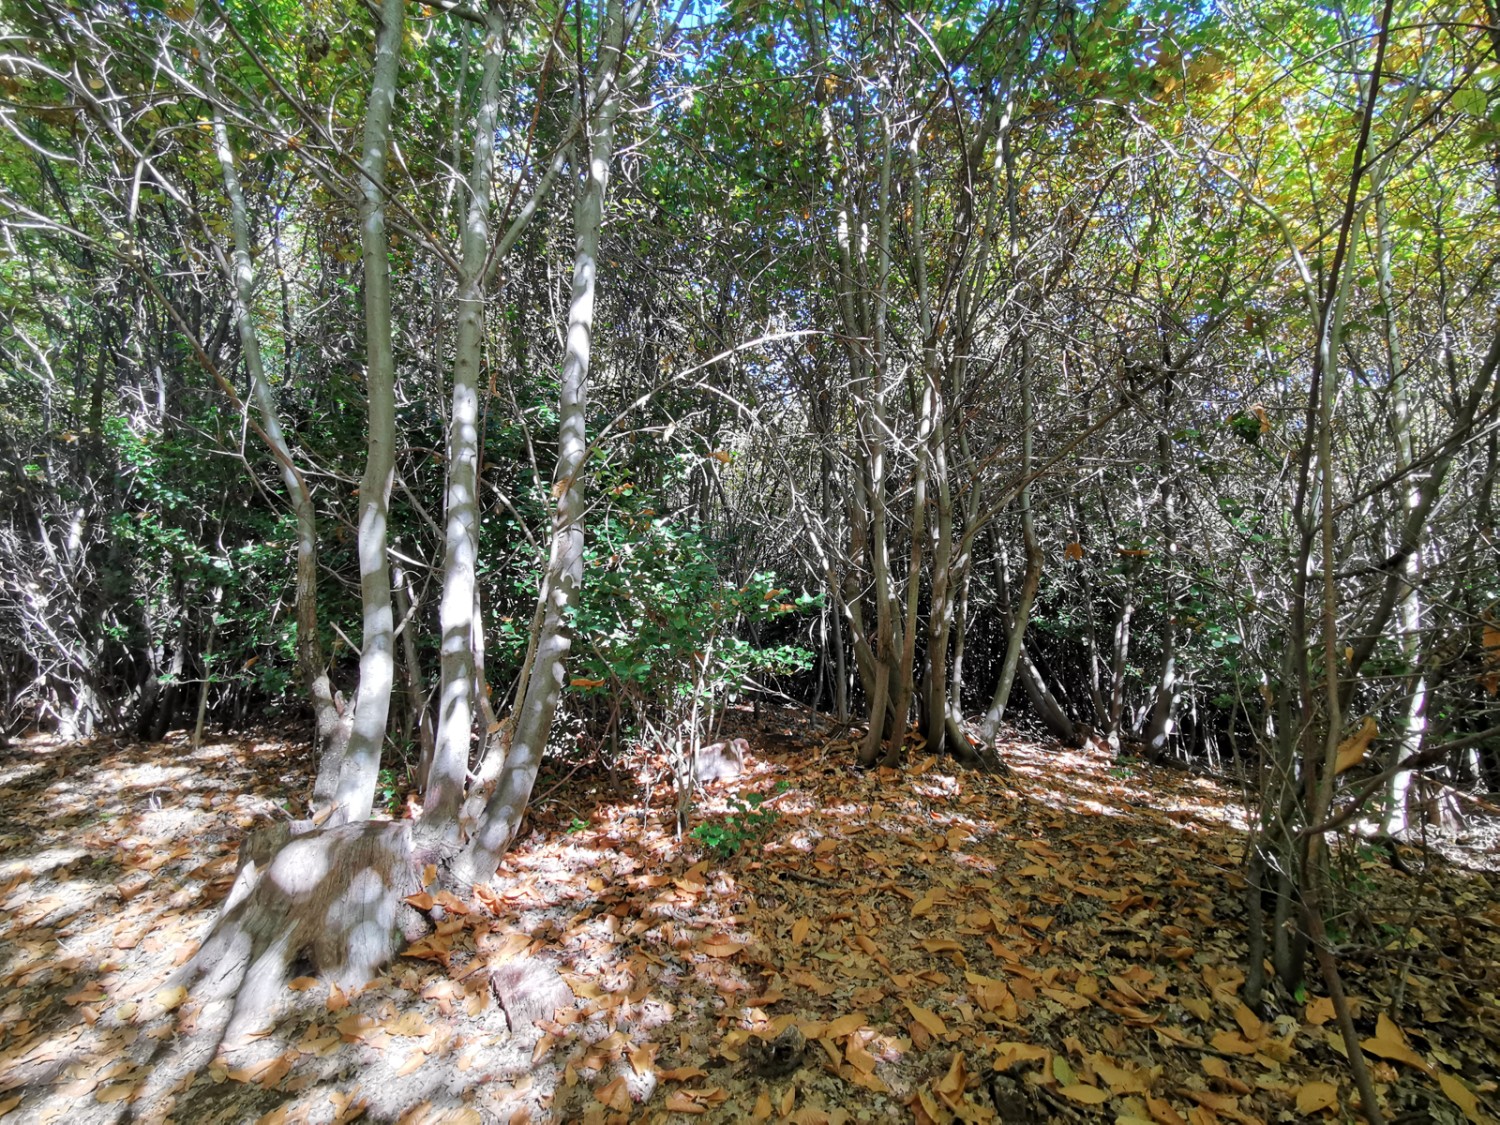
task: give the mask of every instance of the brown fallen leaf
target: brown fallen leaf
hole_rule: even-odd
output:
[[[1100,1105],[1110,1100],[1113,1095],[1109,1092],[1080,1082],[1067,1086],[1060,1087],[1059,1092],[1064,1096],[1083,1105]]]
[[[930,1010],[916,1004],[908,999],[903,1002],[915,1021],[935,1037],[947,1034],[947,1028],[942,1018]]]
[[[670,1094],[666,1100],[665,1107],[669,1112],[676,1112],[693,1115],[699,1115],[707,1113],[707,1107],[701,1105],[686,1093],[678,1091]]]
[[[658,1071],[658,1077],[663,1081],[684,1082],[699,1078],[706,1077],[706,1071],[697,1067],[684,1066]]]
[[[611,1108],[620,1111],[627,1111],[631,1108],[632,1100],[628,1086],[623,1076],[617,1076],[608,1083],[594,1092],[594,1096],[598,1101]]]
[[[832,1039],[837,1039],[853,1033],[865,1025],[866,1019],[862,1013],[852,1013],[833,1020],[823,1031],[823,1036]]]
[[[1436,1076],[1438,1084],[1450,1101],[1462,1111],[1467,1120],[1475,1125],[1489,1125],[1490,1119],[1481,1112],[1475,1095],[1459,1078],[1440,1070]]]
[[[1338,1096],[1337,1087],[1331,1083],[1320,1081],[1306,1082],[1297,1090],[1296,1105],[1298,1113],[1308,1117],[1325,1109],[1338,1107]]]
[[[1427,1073],[1431,1072],[1429,1065],[1409,1046],[1403,1033],[1382,1011],[1377,1018],[1377,1028],[1375,1036],[1362,1041],[1360,1047],[1367,1052],[1386,1059],[1403,1062]]]

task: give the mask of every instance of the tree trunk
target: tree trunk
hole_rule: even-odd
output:
[[[1030,503],[1030,484],[1022,488],[1019,501],[1026,566],[1013,620],[1008,631],[1006,652],[991,700],[981,725],[980,738],[981,747],[988,750],[994,746],[1020,662],[1025,633],[1042,577],[1043,556],[1035,530]],[[1023,480],[1030,477],[1033,466],[1033,407],[1032,356],[1029,336],[1022,332],[1020,362],[1022,413],[1021,439]]]
[[[264,373],[263,358],[253,316],[255,281],[248,212],[223,112],[216,107],[213,114],[215,149],[230,206],[232,241],[231,262],[236,327],[247,371],[250,393],[260,418],[260,428],[276,462],[297,523],[295,597],[297,666],[314,713],[316,754],[340,762],[349,731],[348,716],[342,714],[335,701],[319,633],[318,604],[318,550],[316,509],[307,482],[297,467],[286,440],[272,391]],[[211,72],[205,75],[209,95],[218,98]],[[210,52],[202,51],[201,58],[210,59]],[[332,797],[331,789],[321,797]]]
[[[586,406],[598,265],[598,246],[613,150],[613,128],[623,94],[620,84],[622,57],[627,28],[621,0],[609,0],[600,58],[600,71],[591,96],[593,112],[586,128],[588,167],[575,203],[576,251],[566,345],[559,398],[559,450],[552,491],[557,499],[546,583],[548,596],[534,665],[517,716],[514,736],[498,783],[469,842],[454,862],[451,876],[460,886],[489,879],[519,829],[545,749],[566,674],[566,659],[572,643],[567,620],[582,578],[585,496],[581,473],[586,447]]]
[[[233,1012],[224,1036],[226,1044],[261,1028],[285,991],[294,964],[305,958],[314,970],[342,988],[362,986],[398,950],[403,939],[413,940],[426,930],[422,917],[401,901],[420,890],[419,866],[427,859],[413,848],[410,821],[365,821],[317,831],[310,822],[276,824],[250,834],[242,844],[236,878],[215,928],[177,978],[203,1000],[234,998]]]
[[[385,176],[403,31],[403,0],[382,0],[373,80],[363,137],[360,167],[363,196],[361,208],[368,406],[367,460],[359,496],[358,551],[363,612],[360,673],[349,740],[341,763],[334,798],[334,823],[361,821],[369,818],[373,804],[394,679],[394,628],[387,548],[388,506],[394,471],[396,437],[389,258],[385,216]]]
[[[486,15],[486,42],[467,194],[468,208],[461,235],[461,262],[457,302],[457,328],[448,447],[444,579],[440,606],[441,672],[434,752],[424,800],[422,827],[456,843],[471,745],[475,686],[474,626],[476,613],[477,495],[480,452],[479,378],[484,338],[484,268],[490,245],[490,189],[500,73],[506,28],[500,7],[493,4]]]

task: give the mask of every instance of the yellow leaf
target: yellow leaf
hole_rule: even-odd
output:
[[[172,986],[158,991],[155,995],[155,999],[161,1006],[164,1011],[171,1011],[177,1008],[187,999],[188,993],[186,988],[182,986]]]
[[[1236,1007],[1235,1018],[1243,1033],[1246,1040],[1259,1040],[1265,1031],[1261,1020],[1247,1005],[1241,1003]]]
[[[1112,1095],[1107,1091],[1091,1086],[1079,1083],[1060,1088],[1061,1094],[1074,1101],[1087,1105],[1098,1105],[1108,1101]]]
[[[937,1014],[908,1000],[904,1000],[905,1005],[917,1023],[935,1036],[941,1036],[946,1034],[947,1030],[945,1023]]]
[[[1438,1072],[1436,1078],[1445,1095],[1460,1109],[1468,1120],[1476,1125],[1482,1125],[1488,1120],[1480,1111],[1475,1095],[1456,1077],[1445,1072]]]
[[[865,1017],[860,1013],[852,1013],[833,1020],[824,1030],[823,1035],[828,1038],[835,1039],[846,1036],[860,1029],[865,1024]]]
[[[1307,1002],[1304,1019],[1311,1026],[1321,1026],[1333,1019],[1336,1015],[1332,1000],[1327,997],[1317,997]]]
[[[1308,1082],[1299,1088],[1296,1099],[1297,1112],[1304,1116],[1309,1116],[1328,1108],[1337,1108],[1338,1103],[1336,1086],[1326,1082]]]
[[[1425,1072],[1431,1072],[1428,1064],[1407,1044],[1404,1035],[1383,1011],[1378,1017],[1376,1035],[1361,1042],[1360,1047],[1367,1052],[1382,1058],[1405,1063]]]
[[[964,1063],[964,1055],[960,1052],[955,1052],[949,1068],[943,1079],[938,1083],[937,1088],[938,1093],[950,1098],[957,1098],[961,1097],[967,1084],[968,1075]]]
[[[768,1092],[762,1090],[759,1094],[752,1112],[752,1119],[756,1121],[764,1121],[770,1118],[773,1112]]]
[[[1358,764],[1364,757],[1371,742],[1378,734],[1377,725],[1373,717],[1366,716],[1359,730],[1339,744],[1334,773],[1340,774]]]

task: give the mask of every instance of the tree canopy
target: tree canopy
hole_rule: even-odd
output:
[[[644,755],[673,781],[678,833],[689,832],[701,756],[732,706],[808,706],[845,727],[853,766],[897,768],[927,754],[1004,774],[1006,730],[1040,728],[1063,744],[1233,777],[1247,799],[1245,999],[1301,987],[1310,955],[1332,996],[1341,988],[1326,929],[1331,841],[1449,824],[1500,787],[1500,558],[1494,493],[1500,458],[1500,15],[1488,1],[1296,4],[1272,0],[947,0],[923,6],[753,0],[662,7],[640,0],[102,2],[0,0],[0,702],[6,731],[158,738],[174,727],[248,728],[276,714],[305,725],[312,793],[288,792],[309,818],[242,870],[218,936],[256,966],[283,917],[305,918],[257,874],[276,862],[378,870],[393,898],[377,924],[395,942],[395,903],[429,861],[458,894],[485,883],[517,836],[547,755],[577,755],[614,775]],[[391,955],[349,919],[319,969],[352,981]],[[1339,1018],[1365,1106],[1375,1101],[1346,1004]]]

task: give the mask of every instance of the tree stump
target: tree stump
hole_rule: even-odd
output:
[[[359,988],[395,955],[405,940],[414,940],[429,929],[425,917],[401,900],[420,890],[419,861],[408,822],[368,821],[319,830],[307,822],[275,825],[249,835],[242,847],[239,870],[224,909],[197,954],[184,967],[178,980],[201,999],[235,998],[225,1040],[264,1025],[298,966],[345,988]]]

